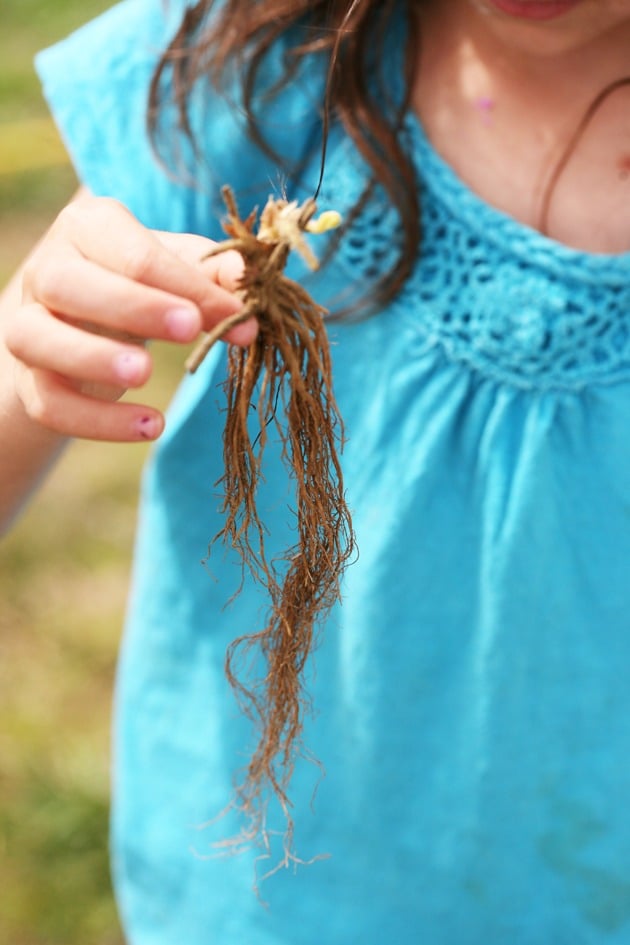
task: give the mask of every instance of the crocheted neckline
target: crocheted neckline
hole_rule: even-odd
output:
[[[615,254],[589,252],[565,245],[547,236],[488,203],[470,188],[439,153],[429,139],[418,117],[410,111],[405,122],[405,130],[409,137],[410,150],[422,188],[431,193],[431,199],[441,204],[463,224],[476,234],[480,241],[494,243],[504,253],[513,253],[529,264],[581,282],[604,279],[608,284],[628,285],[630,269],[630,252]]]
[[[405,145],[416,167],[422,218],[422,240],[418,259],[399,294],[388,306],[390,315],[410,332],[408,348],[438,344],[451,360],[465,362],[485,376],[520,387],[578,389],[590,383],[609,383],[628,378],[630,370],[630,254],[594,254],[561,244],[488,204],[469,188],[431,145],[416,116],[409,115],[404,126]],[[381,187],[377,186],[341,240],[334,259],[349,276],[348,282],[362,293],[395,263],[400,247],[400,219]],[[347,137],[331,154],[322,193],[323,203],[347,213],[363,192],[369,172],[353,143]]]

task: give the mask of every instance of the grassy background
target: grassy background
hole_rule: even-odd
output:
[[[29,509],[0,546],[0,942],[21,945],[120,945],[121,939],[110,888],[107,849],[107,824],[109,793],[109,716],[116,652],[124,607],[133,536],[138,475],[146,453],[143,447],[81,443],[72,446]],[[5,280],[75,189],[77,184],[46,111],[32,67],[32,54],[112,4],[103,0],[2,0],[0,15],[0,285]],[[149,397],[160,406],[166,403],[181,371],[182,354],[161,349]]]

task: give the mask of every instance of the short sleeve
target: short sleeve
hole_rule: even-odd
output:
[[[299,166],[302,152],[314,142],[320,119],[313,76],[298,77],[264,117],[275,138],[271,143],[283,154],[283,162],[268,157],[248,139],[246,124],[237,94],[220,95],[206,82],[200,83],[193,100],[193,127],[202,155],[186,172],[166,167],[156,155],[147,131],[147,108],[150,82],[161,54],[178,27],[186,7],[185,0],[124,0],[56,45],[39,53],[35,62],[45,96],[81,182],[97,195],[119,198],[146,226],[174,231],[192,231],[218,237],[218,220],[224,212],[219,192],[222,184],[230,184],[241,199],[244,211],[265,200],[268,194],[286,186],[288,166]]]
[[[182,3],[169,3],[167,7],[158,0],[126,0],[36,57],[35,65],[43,85],[43,91],[81,183],[100,196],[113,196],[120,200],[149,227],[177,230],[189,230],[194,214],[194,193],[167,174],[154,154],[147,132],[147,107],[149,84],[161,50],[165,47],[182,11]]]

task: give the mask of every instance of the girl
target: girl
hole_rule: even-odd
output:
[[[4,294],[0,421],[4,446],[0,487],[7,522],[70,436],[120,441],[160,438],[145,478],[132,598],[118,681],[112,846],[115,884],[126,933],[132,944],[301,945],[363,943],[620,945],[630,937],[630,823],[624,811],[630,791],[630,436],[630,125],[630,0],[416,0],[194,4],[129,0],[38,59],[45,89],[84,184]],[[260,884],[263,907],[251,883],[282,860],[282,819],[270,804],[263,847],[228,858],[217,856],[216,842],[240,827],[234,810],[214,821],[230,801],[233,775],[246,758],[251,736],[223,680],[223,655],[231,639],[258,626],[263,599],[249,584],[227,608],[241,575],[229,557],[213,553],[207,570],[198,563],[221,524],[213,485],[220,476],[222,351],[217,350],[179,392],[166,425],[150,405],[115,402],[121,387],[141,388],[151,369],[151,353],[125,339],[164,338],[185,343],[237,308],[238,255],[197,262],[218,235],[219,185],[231,183],[245,212],[282,186],[299,200],[318,186],[325,99],[330,122],[320,205],[340,210],[347,225],[327,264],[307,285],[323,304],[371,317],[331,319],[336,395],[348,436],[342,463],[359,549],[307,676],[314,709],[303,739],[326,769],[298,760],[292,783],[296,861]],[[260,502],[272,553],[292,540],[284,475],[272,448]],[[228,340],[250,344],[257,326],[246,322]]]

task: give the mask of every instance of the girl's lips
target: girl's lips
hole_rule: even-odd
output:
[[[540,20],[546,20],[556,18],[568,12],[582,0],[486,0],[486,4],[494,7],[505,14],[523,19]]]

